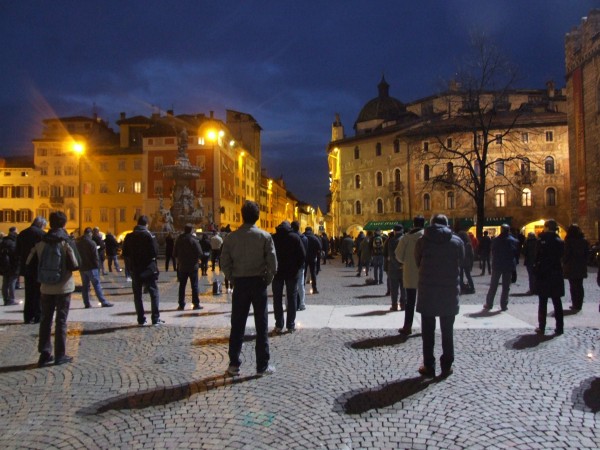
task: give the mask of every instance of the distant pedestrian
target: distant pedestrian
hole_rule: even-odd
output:
[[[49,217],[50,225],[50,230],[32,249],[25,263],[29,265],[38,265],[40,261],[44,260],[43,256],[46,246],[53,246],[57,244],[61,254],[58,267],[54,268],[59,275],[58,281],[54,283],[43,281],[41,285],[41,317],[39,329],[39,337],[38,350],[40,354],[37,366],[41,367],[51,364],[60,365],[71,362],[73,358],[66,354],[67,320],[70,305],[71,295],[75,288],[72,270],[76,270],[78,263],[76,255],[75,245],[64,228],[67,221],[66,215],[60,211],[51,212]],[[51,340],[52,322],[56,312],[54,348],[54,357],[52,353],[52,345]],[[60,261],[64,258],[64,263]]]
[[[565,279],[568,279],[570,288],[572,306],[569,308],[575,312],[581,311],[584,298],[584,292],[583,281],[587,276],[587,265],[590,249],[589,243],[587,242],[581,229],[577,224],[573,224],[568,227],[564,242],[563,270]]]
[[[38,215],[33,221],[30,227],[26,228],[18,234],[17,241],[17,251],[20,263],[20,274],[24,276],[25,291],[24,314],[24,323],[31,324],[39,323],[41,314],[40,295],[41,286],[37,278],[37,264],[26,265],[26,261],[32,249],[37,242],[41,241],[45,233],[44,229],[47,224],[46,218]]]
[[[424,234],[424,230],[425,220],[423,216],[416,216],[413,220],[413,228],[401,238],[396,249],[395,254],[396,260],[400,262],[403,266],[403,285],[406,291],[406,300],[404,324],[399,333],[405,336],[411,335],[415,309],[419,279],[419,269],[415,257],[415,250],[417,242]]]
[[[306,254],[305,275],[305,279],[307,278],[306,274],[309,270],[312,286],[312,294],[318,294],[319,292],[317,288],[317,260],[320,256],[321,250],[321,241],[313,232],[312,227],[306,227],[304,234],[306,236],[308,244]]]
[[[104,239],[98,227],[94,227],[92,233],[92,240],[96,243],[98,252],[100,267],[100,271],[102,275],[106,275],[105,267],[104,262],[106,258],[106,249]]]
[[[202,236],[199,242],[201,247],[202,251],[200,262],[201,276],[207,276],[208,266],[209,261],[211,252],[210,240],[208,234],[202,232]]]
[[[283,290],[285,284],[286,294],[286,313],[285,326],[288,332],[293,333],[296,329],[295,319],[297,307],[296,303],[298,284],[298,277],[300,272],[300,268],[304,266],[306,258],[305,250],[299,235],[293,231],[289,222],[283,221],[277,228],[273,238],[277,259],[277,271],[274,277],[272,285],[274,314],[275,316],[275,327],[274,331],[279,334],[283,332],[284,325],[283,304]]]
[[[528,290],[525,295],[537,295],[536,290],[536,286],[534,266],[535,262],[535,254],[537,246],[537,235],[533,232],[529,232],[527,237],[522,247],[522,251],[524,258],[524,266],[526,267],[528,275]]]
[[[359,252],[359,256],[358,271],[357,276],[360,277],[362,272],[362,267],[366,268],[365,269],[365,276],[368,277],[369,275],[369,271],[372,261],[372,257],[371,253],[370,244],[373,235],[372,231],[368,231],[366,236],[360,241]]]
[[[361,230],[354,241],[354,246],[357,256],[357,264],[358,268],[357,273],[357,277],[361,276],[362,269],[361,262],[361,245],[363,241],[365,238],[365,233]]]
[[[107,263],[109,272],[113,272],[113,265],[117,272],[122,272],[118,259],[118,253],[119,245],[114,235],[109,231],[108,231],[105,237],[104,242],[106,251]]]
[[[419,276],[417,300],[417,311],[421,314],[423,349],[423,364],[418,370],[420,374],[426,377],[435,377],[435,358],[434,354],[436,317],[440,320],[443,352],[440,359],[442,377],[452,374],[452,366],[454,359],[454,350],[453,331],[455,316],[459,313],[460,269],[464,263],[464,245],[461,239],[448,228],[448,218],[443,215],[435,215],[431,221],[431,225],[425,229],[423,237],[417,241],[415,249],[415,257],[419,270]]]
[[[235,286],[232,297],[231,329],[229,343],[229,356],[230,362],[227,371],[230,375],[239,375],[241,363],[240,358],[250,306],[253,308],[256,333],[255,347],[257,375],[268,375],[275,372],[275,368],[269,364],[270,356],[268,338],[268,304],[267,287],[271,282],[277,270],[277,261],[275,249],[271,235],[255,226],[260,216],[260,207],[255,201],[245,201],[241,209],[243,225],[225,237],[221,254],[221,269],[227,278],[233,281]]]
[[[503,224],[499,235],[492,240],[491,248],[492,256],[492,275],[488,292],[486,298],[486,302],[483,306],[483,309],[488,310],[492,309],[500,279],[502,279],[502,287],[500,301],[500,306],[502,311],[506,311],[508,308],[510,286],[513,273],[516,267],[516,261],[515,256],[518,250],[518,241],[510,232],[510,228],[508,224]]]
[[[374,280],[376,284],[383,284],[384,252],[383,253],[385,241],[380,229],[376,229],[373,237],[369,243],[369,250],[371,253],[371,261],[373,268],[373,272]]]
[[[305,264],[299,270],[298,276],[299,276],[298,282],[297,295],[296,306],[297,304],[297,311],[302,311],[306,309],[305,292]],[[291,226],[292,230],[299,236],[304,247],[305,253],[308,251],[308,240],[306,236],[300,232],[300,226],[298,221],[292,221]]]
[[[403,235],[404,227],[400,224],[396,224],[392,232],[385,243],[384,257],[387,263],[387,269],[391,299],[391,311],[404,310],[406,305],[406,292],[403,281],[403,265],[396,259],[395,252]]]
[[[2,292],[3,302],[5,306],[16,305],[15,294],[16,285],[19,275],[19,262],[16,243],[18,234],[16,227],[10,227],[8,234],[0,241],[0,271],[3,277],[2,284]]]
[[[220,265],[220,259],[221,249],[223,244],[223,240],[216,229],[210,239],[211,251],[211,262],[212,266],[211,271],[214,272],[216,263]]]
[[[321,235],[322,245],[322,250],[321,254],[322,258],[322,263],[324,266],[327,262],[328,257],[330,248],[330,242],[329,238],[326,233],[327,232],[323,232]]]
[[[472,246],[472,242],[466,231],[458,231],[457,236],[462,240],[465,247],[465,255],[464,264],[460,271],[461,294],[474,294],[475,290],[473,281],[471,274],[474,262],[474,250]],[[466,284],[464,281],[466,278]]]
[[[100,280],[100,258],[96,243],[93,239],[93,232],[91,227],[86,227],[83,234],[76,242],[76,246],[80,257],[79,267],[82,283],[82,297],[85,308],[91,308],[90,297],[90,285],[93,286],[96,295],[102,307],[111,307],[114,305],[105,298]]]
[[[536,278],[536,289],[539,298],[538,317],[538,328],[535,329],[536,333],[543,335],[545,331],[547,311],[547,305],[548,297],[552,299],[556,324],[555,334],[562,335],[564,331],[564,324],[562,303],[561,298],[564,294],[564,286],[563,273],[561,263],[564,253],[564,241],[557,235],[558,227],[556,220],[551,219],[544,222],[544,230],[539,236],[536,254],[535,270]]]
[[[174,246],[175,242],[175,239],[172,232],[168,232],[165,238],[165,272],[168,272],[170,260],[173,262],[173,270],[177,272],[177,259],[173,255]]]
[[[142,288],[146,287],[151,299],[151,320],[153,325],[159,325],[165,322],[160,319],[159,300],[159,293],[157,285],[157,281],[159,274],[157,263],[158,245],[155,236],[151,234],[148,228],[148,217],[143,215],[138,218],[137,224],[132,232],[126,235],[123,245],[123,256],[126,258],[132,279],[132,288],[138,325],[144,325],[146,321],[145,313],[142,296]]]
[[[483,232],[483,236],[479,240],[478,246],[479,252],[481,269],[482,269],[481,276],[485,275],[487,265],[488,272],[491,276],[492,270],[490,261],[491,251],[491,239],[487,230]]]
[[[345,263],[345,267],[354,267],[353,253],[354,251],[354,242],[351,236],[350,236],[345,233],[344,232],[341,242],[342,263]]]
[[[203,308],[200,304],[198,288],[198,277],[199,261],[202,255],[202,249],[198,240],[193,233],[193,224],[186,224],[184,228],[184,233],[179,236],[174,245],[173,255],[177,263],[177,278],[179,282],[178,301],[178,310],[184,310],[185,306],[185,294],[188,278],[191,286],[193,310],[199,310]]]

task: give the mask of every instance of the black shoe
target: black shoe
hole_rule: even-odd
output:
[[[183,305],[179,305],[177,308],[178,311],[182,311],[184,310],[184,306]]]
[[[564,331],[563,329],[555,329],[555,335],[563,335]]]
[[[403,336],[405,336],[407,337],[411,335],[413,330],[405,328],[401,328],[397,331]]]
[[[147,323],[147,319],[144,317],[142,321],[138,320],[138,324],[139,326],[143,326]]]
[[[73,357],[65,355],[64,355],[61,357],[56,359],[54,363],[54,365],[61,365],[66,364],[72,362],[73,358]]]
[[[399,309],[400,309],[398,305],[393,305],[390,307],[390,311],[399,311]]]
[[[102,303],[102,307],[113,307],[114,305],[114,304],[107,301],[108,302]]]
[[[545,330],[542,328],[539,327],[535,329],[535,333],[539,335],[543,335],[545,334]]]
[[[88,305],[84,305],[85,310],[86,309],[90,309],[91,308],[91,304],[86,304]]]
[[[434,378],[435,376],[435,369],[432,367],[421,366],[418,370],[419,373],[423,376],[429,378]]]
[[[482,307],[483,310],[491,310],[492,308],[492,306],[488,306],[487,304],[484,304]]]
[[[319,291],[315,289],[316,290],[313,290],[312,294],[319,294]]]
[[[54,359],[53,355],[46,352],[42,352],[40,355],[38,362],[38,367],[44,367],[49,365],[53,363]]]
[[[13,300],[14,301],[10,301],[4,304],[4,306],[12,306],[17,305],[17,302]]]
[[[304,311],[306,308],[306,306],[304,305],[297,307],[297,311]]]
[[[203,308],[202,306],[198,304],[199,305],[194,305],[193,308],[193,310],[202,310]]]
[[[453,369],[450,367],[446,368],[442,368],[441,373],[441,377],[445,378],[448,377],[453,374]]]
[[[508,307],[506,306],[502,307],[501,306],[501,310],[504,312],[508,310]]]

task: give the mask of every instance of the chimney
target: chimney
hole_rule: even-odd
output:
[[[547,94],[549,98],[553,98],[555,95],[555,84],[553,80],[551,80],[546,83],[547,90]]]
[[[120,115],[120,120],[125,120],[126,118],[126,114],[125,112],[121,112]]]
[[[214,111],[210,111],[210,119],[213,119],[214,117]]]
[[[174,116],[174,112],[173,109],[170,109],[166,111],[166,113],[168,117],[172,117]]]

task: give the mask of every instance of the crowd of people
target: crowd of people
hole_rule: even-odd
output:
[[[302,234],[299,222],[281,222],[272,235],[255,226],[261,212],[256,202],[246,201],[242,207],[243,224],[238,230],[221,233],[214,231],[197,236],[191,223],[176,237],[170,233],[165,238],[165,271],[172,265],[179,283],[178,310],[184,310],[186,303],[186,290],[189,281],[193,310],[201,309],[198,285],[199,277],[219,268],[228,290],[233,291],[228,373],[233,376],[240,373],[240,356],[250,305],[255,312],[257,375],[266,375],[276,371],[269,359],[267,289],[272,284],[275,334],[296,332],[296,313],[306,309],[306,285],[311,284],[311,294],[319,294],[317,280],[322,265],[339,254],[345,267],[357,267],[356,276],[366,275],[368,284],[382,285],[385,280],[392,311],[405,311],[404,324],[398,331],[404,338],[413,334],[414,312],[420,313],[424,364],[418,369],[421,376],[432,377],[436,375],[434,350],[436,317],[440,320],[442,351],[440,363],[442,377],[451,375],[454,358],[453,327],[459,308],[459,296],[476,293],[471,273],[475,262],[479,260],[480,276],[490,275],[490,284],[483,307],[484,312],[492,309],[500,285],[500,311],[507,311],[511,284],[516,281],[516,267],[522,255],[528,276],[528,295],[538,295],[538,334],[545,334],[548,298],[554,303],[555,335],[564,334],[562,298],[565,293],[564,279],[569,282],[573,314],[581,311],[584,299],[583,281],[586,276],[590,246],[576,223],[568,227],[564,241],[560,238],[556,221],[547,219],[541,234],[529,233],[527,238],[503,223],[498,235],[492,238],[486,229],[479,239],[469,232],[451,229],[446,215],[433,215],[428,226],[423,216],[416,216],[409,231],[398,222],[387,235],[378,229],[359,233],[355,239],[346,234],[338,238],[330,238],[324,231],[317,235],[307,226]],[[21,276],[25,286],[24,323],[39,324],[39,366],[68,363],[73,359],[66,354],[66,324],[72,292],[76,289],[72,272],[81,272],[83,306],[91,308],[90,293],[92,286],[101,307],[114,306],[104,296],[100,276],[106,275],[104,260],[110,271],[121,272],[116,238],[109,231],[104,237],[98,228],[86,228],[76,241],[65,231],[66,217],[62,212],[52,212],[47,233],[45,218],[37,217],[30,226],[19,233],[13,226],[0,242],[0,268],[4,305],[15,305],[14,293]],[[138,325],[144,326],[147,322],[142,293],[149,293],[152,325],[161,325],[158,283],[158,241],[148,228],[148,216],[139,216],[135,229],[125,237],[122,248],[125,274],[131,285]],[[51,335],[52,321],[56,314],[54,351],[52,355]]]

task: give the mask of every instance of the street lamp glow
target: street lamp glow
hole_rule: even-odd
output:
[[[73,142],[72,148],[74,152],[81,156],[84,153],[85,149],[84,145],[82,143],[76,142],[74,144]]]
[[[213,142],[217,140],[217,135],[216,131],[212,130],[209,130],[207,133],[207,137],[210,141],[214,141]]]

